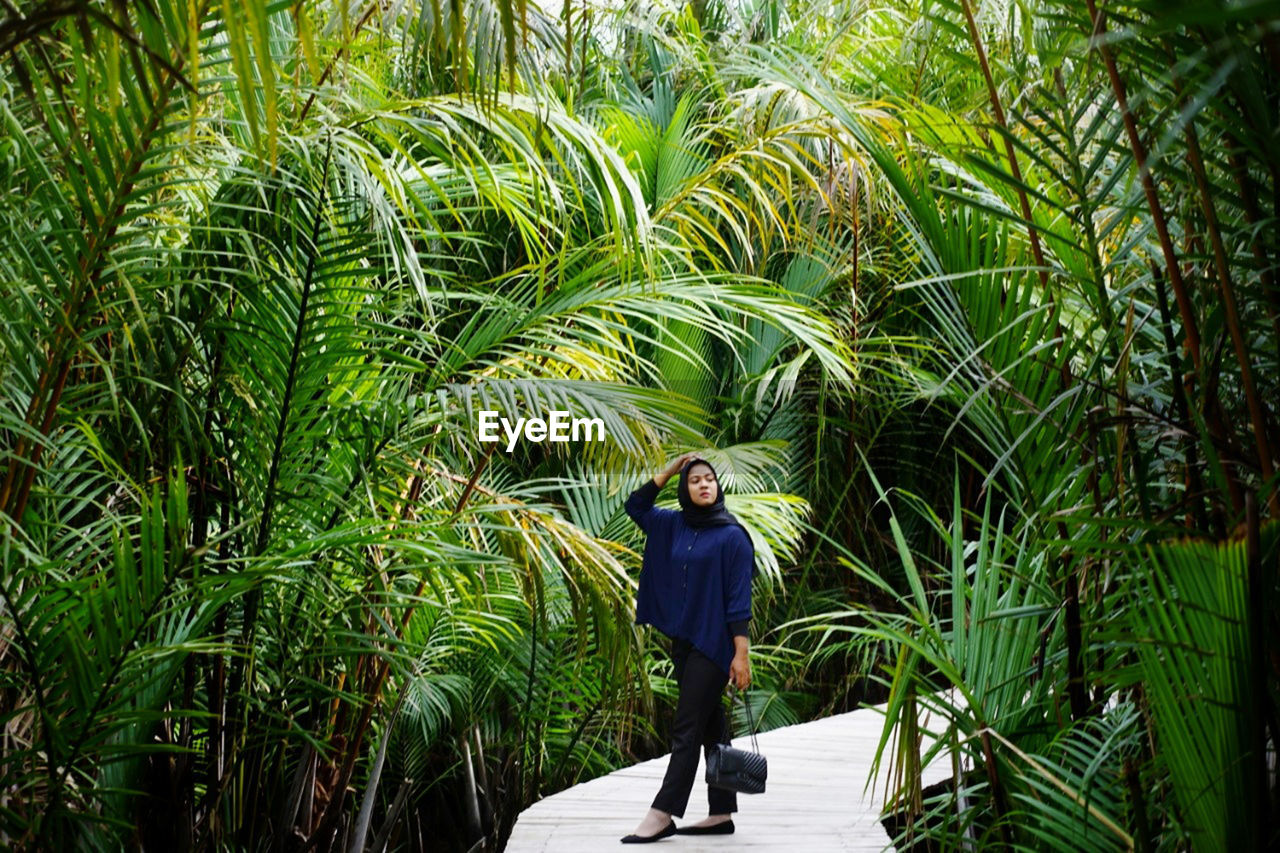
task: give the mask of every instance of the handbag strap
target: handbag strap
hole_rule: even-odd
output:
[[[759,753],[759,748],[756,740],[755,725],[752,719],[749,705],[743,695],[745,691],[737,688],[731,684],[731,688],[734,693],[742,703],[748,717],[750,729],[749,729],[754,752]]]

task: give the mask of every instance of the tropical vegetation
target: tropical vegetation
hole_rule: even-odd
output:
[[[12,849],[500,850],[519,812],[543,795],[663,752],[676,687],[658,637],[632,620],[642,534],[621,510],[628,493],[676,455],[695,449],[718,464],[730,509],[751,529],[757,555],[752,618],[753,715],[766,729],[882,702],[886,718],[877,764],[894,768],[886,826],[918,849],[1245,850],[1277,847],[1280,638],[1280,457],[1280,9],[1267,2],[1060,0],[630,0],[626,2],[210,0],[5,0],[0,24],[0,841]],[[603,421],[607,442],[481,444],[478,411],[565,411]],[[924,788],[920,769],[935,760],[952,768],[946,784]]]

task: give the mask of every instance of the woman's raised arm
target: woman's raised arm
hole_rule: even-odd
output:
[[[653,505],[659,492],[669,479],[681,470],[687,462],[696,455],[692,453],[687,453],[678,458],[639,487],[630,495],[625,503],[625,511],[647,534],[650,529],[650,521],[659,513],[669,512],[675,515],[674,511],[656,510]]]

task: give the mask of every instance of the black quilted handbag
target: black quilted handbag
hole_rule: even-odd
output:
[[[750,715],[750,707],[738,692],[748,716],[754,751],[739,749],[727,744],[716,744],[706,761],[705,782],[710,785],[746,794],[756,794],[765,792],[767,765],[766,757],[759,753],[755,737],[755,727]]]

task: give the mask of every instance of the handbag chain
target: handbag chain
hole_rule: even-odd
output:
[[[744,696],[745,691],[738,688],[731,684],[731,692],[738,697],[739,701],[741,701],[747,714],[750,728],[750,734],[754,752],[759,753],[759,748],[756,739],[755,726],[751,716],[749,705]]]

